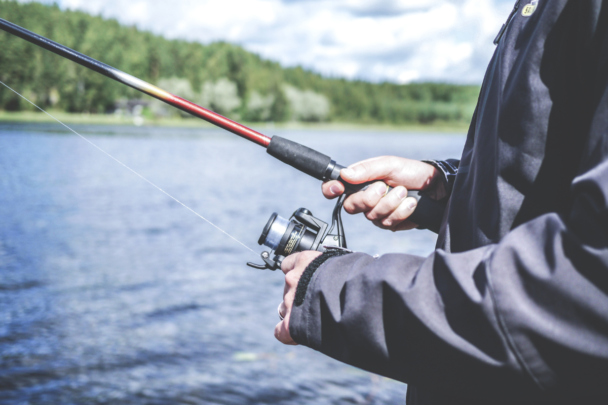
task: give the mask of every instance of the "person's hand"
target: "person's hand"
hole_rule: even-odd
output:
[[[346,181],[353,184],[358,184],[375,180],[380,180],[370,185],[366,190],[355,193],[347,197],[344,203],[344,210],[351,214],[362,213],[378,227],[394,231],[411,229],[418,226],[407,219],[415,209],[417,201],[412,197],[407,197],[407,189],[426,191],[431,198],[440,199],[446,195],[446,191],[440,178],[440,172],[430,164],[415,160],[392,156],[384,156],[361,161],[341,170],[341,177]],[[345,190],[344,185],[340,182],[336,180],[323,183],[322,190],[325,197],[331,199],[343,194]],[[387,195],[387,185],[394,187]]]
[[[308,265],[317,257],[323,253],[316,251],[302,251],[304,252],[295,253],[288,256],[283,260],[281,268],[285,275],[285,284],[283,301],[279,307],[280,314],[285,318],[276,325],[274,333],[277,340],[287,345],[298,345],[291,337],[289,330],[289,322],[292,308],[298,283],[302,274]]]

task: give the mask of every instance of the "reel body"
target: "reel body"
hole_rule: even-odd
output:
[[[271,250],[260,253],[264,264],[260,265],[250,262],[246,264],[252,268],[273,270],[279,269],[284,258],[293,253],[308,250],[324,251],[333,247],[346,248],[346,243],[341,216],[341,210],[344,199],[342,196],[336,204],[332,217],[332,225],[330,229],[328,223],[317,218],[306,208],[297,209],[288,220],[280,216],[276,212],[272,214],[269,220],[265,226],[257,244],[267,246]],[[332,233],[335,228],[336,234]]]

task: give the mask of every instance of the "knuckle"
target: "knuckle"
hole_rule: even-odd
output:
[[[288,257],[284,259],[281,265],[281,270],[286,273],[290,271],[294,268],[293,257],[292,259],[289,255]]]
[[[367,190],[364,195],[362,199],[362,204],[367,207],[370,208],[374,207],[376,204],[376,199],[375,192],[372,190]]]
[[[308,265],[310,261],[311,261],[321,254],[319,253],[321,252],[315,251],[310,250],[308,251],[303,252],[306,258],[306,265]]]
[[[379,221],[372,221],[373,224],[378,227],[382,229],[385,229],[385,226]]]
[[[394,208],[390,201],[384,199],[380,201],[380,202],[374,209],[378,217],[379,218],[383,218],[387,217],[391,214],[394,209]]]
[[[390,194],[390,204],[395,207],[397,207],[400,203],[402,199],[398,194],[398,190],[399,191],[396,187]]]
[[[355,205],[355,201],[354,197],[351,197],[346,199],[343,206],[346,212],[347,212],[350,214],[354,214],[356,203]]]
[[[361,204],[365,206],[371,206],[371,199],[370,195],[366,192],[365,192],[362,197],[361,200]]]
[[[354,201],[352,205],[351,213],[355,214],[360,212],[365,211],[365,206],[362,202],[361,200],[357,201]]]
[[[415,201],[412,205],[412,200],[411,198],[407,198],[400,204],[399,208],[396,213],[399,217],[401,220],[408,218],[416,207]]]
[[[301,264],[303,257],[303,253],[301,252],[295,252],[297,253],[293,253],[289,256],[293,257],[294,264],[293,267],[295,268],[301,265]]]
[[[300,277],[294,273],[292,272],[285,274],[285,278],[286,284],[288,284],[290,286],[297,285],[298,282]]]
[[[401,200],[397,195],[393,195],[389,202],[388,200],[387,203],[387,209],[392,213],[393,213],[398,210],[399,206],[400,206]]]

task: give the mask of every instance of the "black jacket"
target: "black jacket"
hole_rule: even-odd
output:
[[[313,274],[302,304],[293,308],[289,332],[296,341],[344,362],[408,383],[408,404],[432,404],[556,403],[608,404],[608,3],[600,0],[540,0],[532,16],[522,16],[522,10],[531,0],[523,0],[510,22],[489,65],[438,239],[437,250],[427,258],[394,253],[375,259],[359,252],[328,260]]]

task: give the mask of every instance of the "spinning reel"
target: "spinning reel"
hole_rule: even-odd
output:
[[[346,195],[342,195],[338,200],[333,210],[331,227],[325,222],[317,218],[306,208],[300,208],[293,213],[288,221],[274,212],[265,226],[257,244],[268,246],[270,251],[261,252],[261,257],[264,262],[263,266],[248,261],[247,266],[262,270],[268,269],[273,271],[279,268],[285,257],[293,253],[308,250],[314,250],[323,252],[328,248],[347,248],[341,214],[342,206]]]

